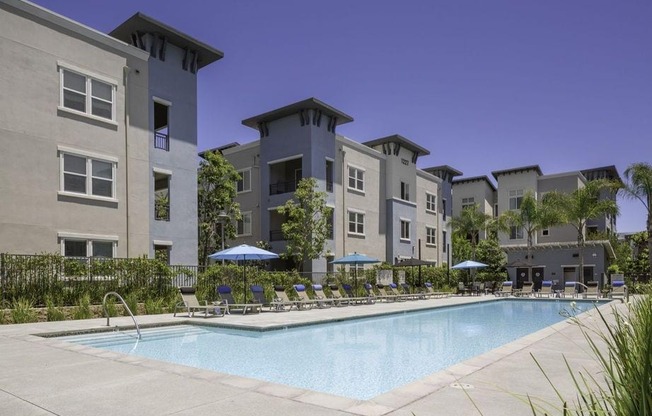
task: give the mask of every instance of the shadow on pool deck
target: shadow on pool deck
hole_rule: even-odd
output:
[[[527,394],[557,403],[557,398],[529,354],[535,355],[559,390],[574,399],[575,388],[563,361],[562,353],[575,368],[583,368],[600,378],[598,365],[588,353],[584,337],[578,327],[565,321],[542,330],[367,401],[355,400],[247,378],[229,375],[66,343],[56,338],[45,338],[34,334],[87,331],[93,329],[106,329],[106,319],[0,326],[0,415],[77,415],[100,414],[141,415],[195,415],[199,414],[278,415],[477,415],[476,405],[485,416],[531,414],[529,406],[514,396]],[[155,325],[175,323],[214,324],[261,329],[398,312],[482,301],[497,301],[492,295],[473,298],[459,297],[280,313],[266,312],[254,315],[234,315],[204,319],[156,315],[136,317],[141,325]],[[131,317],[111,318],[111,325],[132,326]],[[597,322],[595,310],[582,315],[583,322]],[[364,371],[352,358],[352,371]],[[602,311],[610,311],[611,305],[600,306]]]

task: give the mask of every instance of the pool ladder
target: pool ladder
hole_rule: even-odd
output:
[[[124,307],[131,317],[135,325],[139,341],[141,338],[141,334],[139,326],[132,312],[123,298],[116,292],[112,291],[105,294],[103,301],[103,307],[107,320],[107,326],[111,326],[109,322],[110,318],[106,305],[106,301],[109,296],[112,295],[116,296],[120,301]]]

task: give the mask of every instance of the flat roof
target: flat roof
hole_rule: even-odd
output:
[[[400,143],[405,148],[417,153],[421,155],[430,155],[430,151],[420,146],[406,138],[398,134],[393,135],[388,136],[381,138],[361,143],[364,145],[371,147],[382,144],[392,142]]]
[[[311,109],[315,109],[319,110],[324,114],[337,118],[337,125],[348,123],[354,120],[353,118],[345,113],[313,97],[307,99],[264,113],[248,118],[242,121],[243,125],[256,129],[258,128],[258,123],[271,121],[292,115],[302,110]]]
[[[495,179],[497,180],[498,176],[515,173],[525,172],[533,170],[537,172],[539,174],[537,175],[542,175],[542,172],[539,165],[528,165],[530,166],[526,166],[514,168],[503,170],[493,171],[492,174]]]
[[[224,57],[223,52],[189,36],[159,21],[140,12],[138,12],[128,19],[108,34],[111,36],[130,44],[132,33],[140,31],[144,32],[157,33],[167,38],[170,43],[182,48],[186,48],[198,52],[197,63],[198,69],[206,66]]]

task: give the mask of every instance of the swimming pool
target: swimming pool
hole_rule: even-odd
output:
[[[565,319],[559,312],[564,309],[568,310],[570,301],[560,300],[501,300],[413,312],[263,332],[210,327],[197,325],[162,327],[143,330],[143,339],[138,341],[124,333],[106,333],[65,337],[67,341],[123,353],[267,381],[357,399],[366,400],[485,352]],[[576,302],[582,311],[592,307],[592,302]]]

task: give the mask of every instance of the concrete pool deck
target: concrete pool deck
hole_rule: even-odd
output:
[[[0,415],[9,415],[192,415],[215,414],[238,415],[390,415],[394,416],[423,415],[532,415],[529,405],[522,398],[529,394],[537,402],[542,399],[560,408],[560,401],[531,356],[536,358],[556,387],[572,402],[576,391],[564,361],[564,356],[573,368],[601,379],[600,371],[578,326],[565,321],[542,330],[367,401],[357,400],[236,376],[229,375],[66,343],[56,338],[44,338],[38,334],[106,329],[106,319],[83,320],[0,326]],[[170,314],[137,316],[140,326],[176,323],[230,325],[249,328],[267,328],[397,312],[496,300],[493,295],[476,297],[458,297],[297,311],[205,318],[174,317]],[[600,322],[596,310],[581,315],[581,320],[591,326]],[[131,317],[111,318],[111,326],[132,326]],[[623,308],[621,301],[599,306],[604,315],[610,315],[612,306]],[[351,371],[364,371],[352,356]]]

